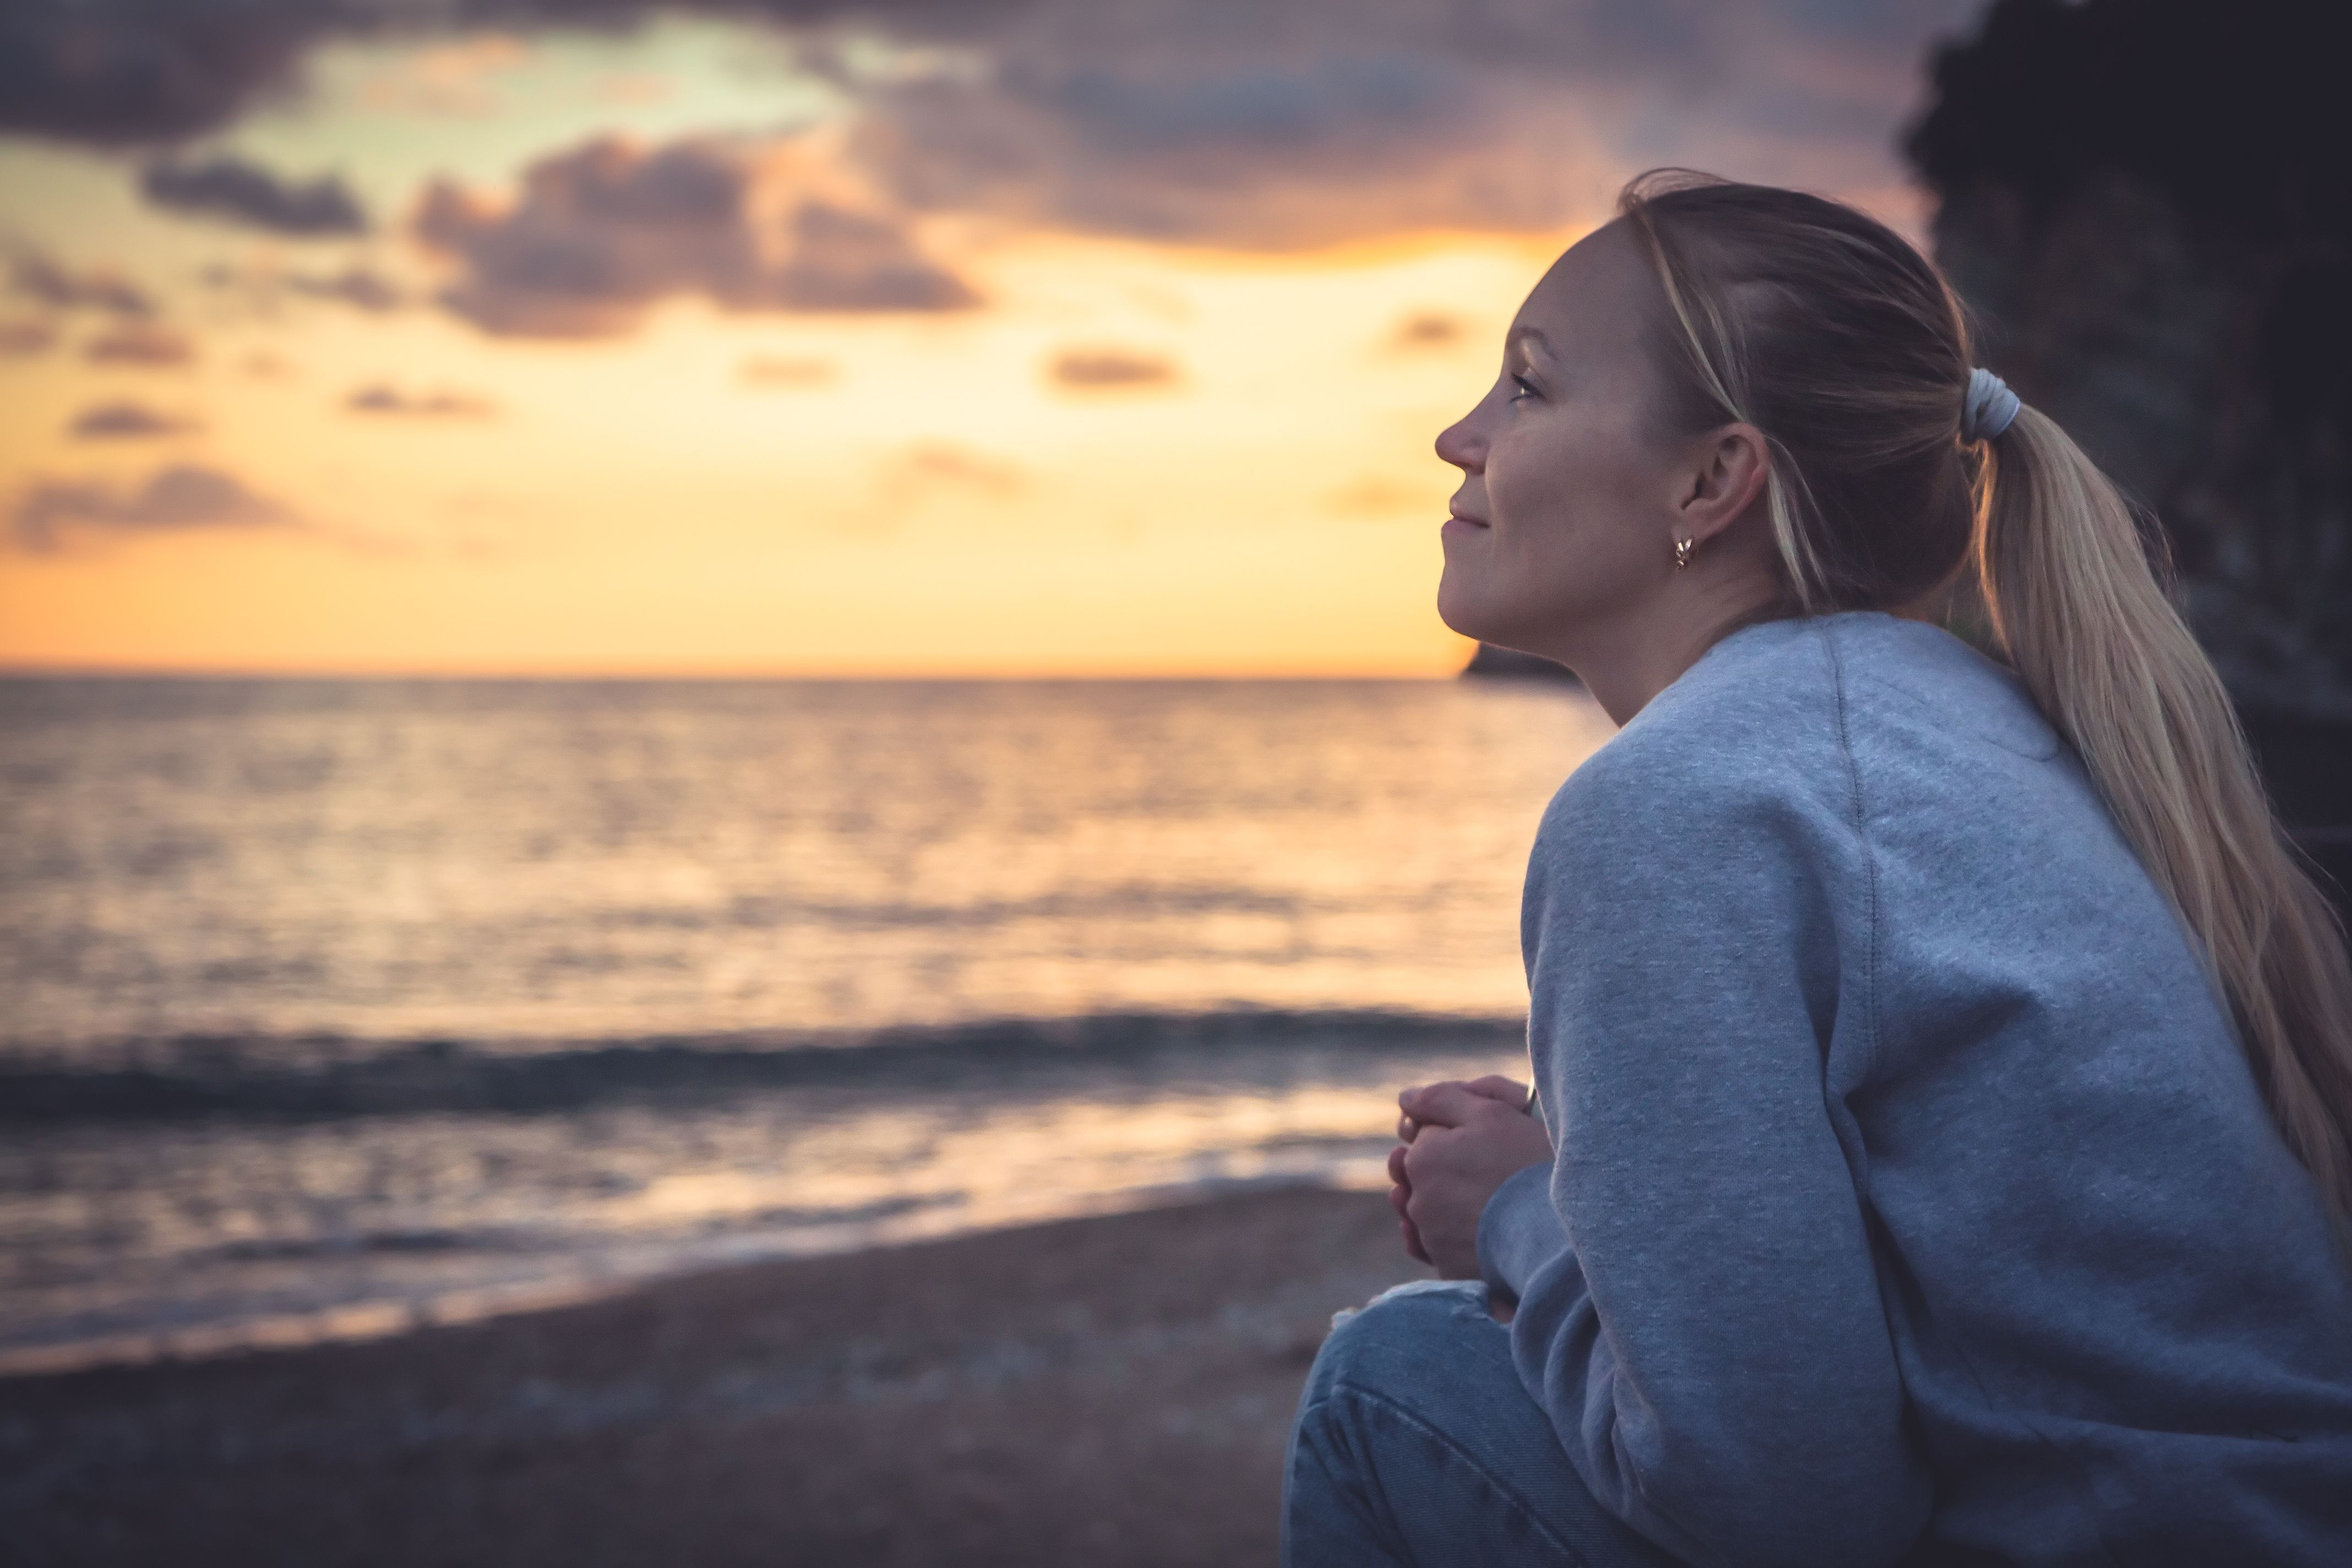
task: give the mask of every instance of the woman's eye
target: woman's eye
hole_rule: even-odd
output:
[[[1518,391],[1514,394],[1511,400],[1516,401],[1522,395],[1537,395],[1536,388],[1524,376],[1513,374],[1510,379]]]

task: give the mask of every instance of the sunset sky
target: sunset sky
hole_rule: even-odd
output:
[[[28,1],[0,19],[0,659],[14,668],[682,673],[1438,673],[1465,647],[1433,615],[1438,524],[1456,479],[1430,444],[1490,383],[1509,314],[1554,254],[1607,212],[1626,175],[1667,162],[1834,192],[1918,230],[1925,216],[1893,146],[1919,103],[1927,48],[1970,22],[1966,0],[1487,1],[1091,0],[856,5],[238,0]]]

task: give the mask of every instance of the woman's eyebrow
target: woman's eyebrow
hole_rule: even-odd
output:
[[[1507,347],[1530,343],[1544,353],[1547,358],[1555,357],[1549,341],[1540,330],[1531,325],[1523,325],[1513,330],[1507,338]]]

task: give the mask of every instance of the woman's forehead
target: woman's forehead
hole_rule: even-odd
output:
[[[1622,223],[1613,222],[1580,239],[1553,263],[1522,304],[1507,336],[1507,347],[1536,356],[1587,351],[1612,342],[1630,342],[1638,338],[1656,288],[1646,253]]]

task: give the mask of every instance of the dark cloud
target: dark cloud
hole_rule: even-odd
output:
[[[331,29],[357,22],[362,7],[347,0],[234,0],[230,3],[196,5],[179,0],[14,0],[0,11],[0,129],[107,147],[172,142],[219,127],[235,118],[265,88],[287,84],[302,52]]]
[[[810,357],[756,355],[746,357],[738,367],[738,379],[749,386],[766,388],[798,388],[829,384],[837,377],[838,368],[831,360]]]
[[[44,353],[55,343],[58,334],[56,327],[48,321],[31,319],[17,319],[0,322],[0,356],[27,356]]]
[[[1897,178],[1888,142],[1916,96],[1923,48],[1938,29],[1970,14],[1979,0],[1799,0],[1731,7],[1679,0],[1636,7],[1601,0],[1360,0],[1343,7],[1311,0],[1038,0],[981,28],[980,67],[913,74],[865,88],[852,153],[910,208],[988,212],[1034,225],[1227,247],[1298,249],[1412,230],[1546,231],[1606,216],[1621,180],[1646,163],[1694,162],[1800,184],[1841,186]]]
[[[196,354],[193,343],[182,333],[152,322],[127,321],[85,342],[84,356],[93,363],[129,367],[168,369],[182,367],[193,362]]]
[[[1166,387],[1180,379],[1176,364],[1162,355],[1116,348],[1082,348],[1063,351],[1051,361],[1047,371],[1054,383],[1067,388],[1089,390]]]
[[[365,233],[368,220],[356,197],[337,175],[323,175],[306,183],[286,179],[262,165],[230,153],[199,161],[154,160],[141,174],[141,190],[151,202],[171,209],[204,215],[295,237],[332,237]]]
[[[527,170],[520,197],[504,205],[443,181],[428,187],[414,222],[417,237],[460,263],[461,275],[441,296],[446,307],[494,334],[569,337],[606,336],[631,330],[653,303],[668,295],[698,294],[727,309],[847,312],[954,310],[977,304],[977,293],[952,274],[921,256],[899,219],[808,188],[812,174],[806,155],[790,142],[766,145],[698,137],[650,150],[608,137],[541,160]]]
[[[123,491],[98,480],[38,481],[21,495],[10,512],[11,536],[17,548],[35,552],[51,552],[76,540],[125,539],[218,529],[296,528],[302,523],[289,510],[247,489],[236,477],[217,469],[189,464],[173,464],[156,470],[139,487]]]
[[[498,412],[496,403],[476,395],[444,389],[426,394],[409,394],[385,383],[374,383],[353,391],[343,403],[349,411],[361,414],[413,417],[472,419],[489,417]]]
[[[10,260],[11,290],[57,310],[92,309],[128,318],[142,318],[153,314],[153,300],[136,285],[110,270],[99,268],[75,272],[37,251],[19,250]]]
[[[1851,193],[1895,186],[1891,139],[1917,100],[1927,46],[1980,10],[1983,0],[1767,0],[1734,6],[1693,0],[17,0],[0,20],[0,126],[100,143],[173,142],[217,128],[294,79],[303,51],[327,37],[626,24],[666,11],[692,11],[775,26],[798,43],[803,68],[828,73],[850,103],[841,166],[863,198],[762,215],[771,240],[788,245],[801,227],[812,258],[798,270],[712,226],[692,243],[668,219],[597,217],[603,197],[625,209],[654,192],[611,188],[561,213],[532,194],[509,216],[446,186],[426,209],[466,268],[451,301],[490,331],[578,336],[625,330],[651,298],[684,291],[756,309],[943,309],[969,301],[969,289],[907,240],[909,214],[977,214],[1024,225],[1223,247],[1299,249],[1412,231],[1550,232],[1605,215],[1623,176],[1647,164],[1675,163]],[[679,196],[725,180],[668,167],[637,174]],[[883,69],[843,40],[872,36],[911,47]],[[672,229],[668,249],[636,231]],[[829,265],[827,246],[856,253]]]
[[[134,402],[117,401],[92,405],[76,417],[69,426],[71,436],[84,439],[131,439],[162,437],[191,433],[202,427],[194,419],[166,414]]]
[[[788,25],[859,14],[930,16],[952,31],[1019,0],[10,0],[0,10],[0,133],[16,132],[98,146],[168,145],[222,129],[268,98],[287,96],[299,85],[299,65],[314,46],[341,38],[414,37],[437,26],[450,31],[572,26],[604,31],[676,11]]]
[[[1185,59],[1179,50],[1125,58],[1020,57],[986,79],[935,78],[878,91],[853,132],[853,154],[910,208],[989,211],[1029,224],[1158,239],[1265,248],[1306,247],[1408,228],[1541,229],[1601,197],[1615,174],[1599,163],[1586,116],[1562,94],[1484,76],[1444,54]]]

